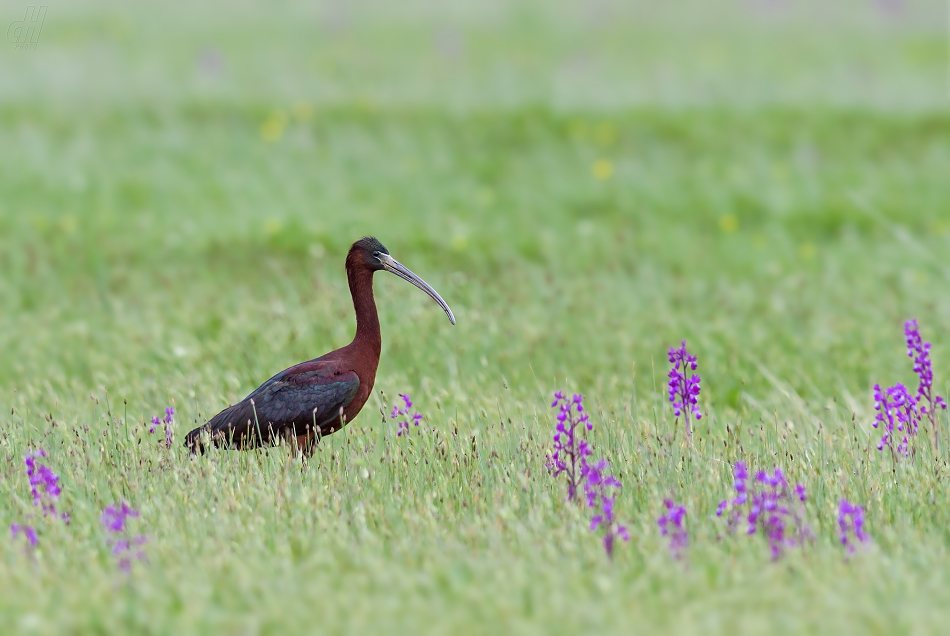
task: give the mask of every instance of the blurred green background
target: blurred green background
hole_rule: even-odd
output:
[[[721,398],[736,406],[739,381],[760,382],[749,358],[769,363],[805,391],[800,371],[822,386],[862,391],[904,317],[919,316],[927,336],[943,339],[948,317],[946,248],[950,239],[947,47],[943,3],[850,2],[838,3],[774,2],[654,3],[315,3],[168,5],[51,4],[34,50],[6,49],[0,61],[3,155],[0,159],[3,310],[1,385],[8,390],[40,373],[55,386],[120,386],[133,360],[154,359],[159,384],[193,385],[198,376],[237,376],[243,392],[272,367],[255,367],[261,347],[294,362],[347,340],[353,326],[341,266],[346,246],[360,235],[373,234],[444,293],[460,315],[459,327],[449,331],[419,295],[387,280],[380,287],[389,370],[417,377],[454,359],[470,373],[524,377],[530,362],[544,378],[571,372],[586,382],[648,366],[673,341],[702,338]],[[20,19],[22,9],[8,4],[3,19]]]
[[[423,294],[389,276],[376,277],[384,345],[377,386],[389,395],[409,390],[423,411],[443,410],[462,431],[476,431],[504,394],[543,431],[549,392],[559,387],[584,393],[604,411],[633,411],[633,423],[665,410],[666,350],[684,338],[700,357],[707,422],[714,431],[742,419],[791,424],[808,433],[852,423],[869,439],[873,383],[913,382],[901,332],[903,320],[916,317],[933,349],[938,391],[946,396],[950,374],[950,77],[946,2],[855,1],[603,2],[354,2],[62,3],[49,5],[36,46],[17,49],[8,32],[0,50],[0,367],[5,488],[22,500],[22,452],[49,434],[49,422],[106,427],[114,416],[136,423],[174,403],[182,430],[241,398],[274,372],[347,343],[355,327],[342,262],[351,241],[370,233],[442,293],[459,319],[455,328]],[[4,3],[0,27],[22,19],[28,4]],[[359,421],[369,428],[378,416],[370,402]],[[130,496],[120,480],[109,479],[112,494]]]

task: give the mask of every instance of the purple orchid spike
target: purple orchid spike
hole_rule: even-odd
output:
[[[564,473],[568,482],[568,500],[576,501],[584,477],[583,470],[585,459],[591,452],[590,445],[578,434],[578,427],[584,425],[587,430],[592,430],[592,424],[583,408],[583,396],[575,395],[568,401],[560,391],[555,393],[553,406],[558,408],[556,431],[553,438],[553,451],[548,455],[546,465],[555,477]]]
[[[50,468],[43,463],[42,459],[47,457],[47,453],[42,448],[34,452],[28,454],[24,461],[33,499],[33,505],[41,508],[44,516],[50,515],[59,516],[69,523],[69,516],[65,513],[57,513],[56,507],[61,491],[59,484],[59,476]]]
[[[64,521],[66,525],[70,524],[69,513],[57,511],[62,490],[59,484],[60,478],[45,462],[48,455],[45,450],[39,449],[28,453],[24,460],[32,497],[33,505],[42,511],[42,518],[55,517]],[[29,523],[12,523],[10,527],[11,537],[15,539],[22,535],[32,548],[38,544],[38,533],[37,526],[32,523],[37,513],[32,512],[28,514]]]
[[[417,412],[411,414],[411,409],[413,408],[413,404],[408,394],[398,394],[404,403],[401,409],[398,405],[394,405],[390,414],[390,419],[399,419],[397,429],[397,438],[409,434],[409,423],[411,419],[414,426],[419,426],[420,422],[424,419],[423,415]]]
[[[878,411],[872,426],[883,429],[883,435],[877,447],[881,450],[886,447],[890,448],[892,453],[907,456],[909,452],[910,439],[917,435],[920,421],[920,415],[916,400],[901,383],[884,391],[881,390],[880,385],[874,385],[875,410]],[[895,439],[898,435],[903,439],[895,445]]]
[[[620,481],[606,473],[607,463],[604,459],[594,464],[589,464],[585,458],[582,462],[585,481],[585,493],[588,506],[597,512],[591,518],[590,528],[592,532],[602,527],[604,534],[603,544],[608,557],[612,560],[614,546],[617,540],[629,541],[630,537],[627,528],[616,521],[614,510],[616,494],[612,495],[610,489],[615,489],[619,490],[622,486]]]
[[[171,448],[173,441],[173,436],[172,425],[174,421],[175,408],[168,406],[165,410],[165,416],[160,419],[157,415],[151,419],[149,430],[149,434],[154,434],[160,426],[163,427],[165,435],[165,442],[166,448]]]
[[[858,543],[863,544],[870,542],[870,538],[864,529],[865,524],[863,507],[851,503],[845,499],[841,499],[839,504],[838,521],[840,542],[845,548],[848,555],[854,554]]]
[[[918,376],[919,382],[915,400],[919,408],[920,414],[926,416],[930,422],[934,437],[934,448],[938,449],[938,432],[936,418],[936,409],[947,410],[947,404],[941,396],[935,394],[933,388],[933,374],[930,356],[931,344],[923,342],[916,319],[905,322],[904,329],[908,356],[912,358],[914,362],[913,370]]]
[[[124,531],[126,527],[126,521],[130,518],[138,518],[139,512],[134,510],[124,501],[119,505],[107,506],[104,510],[101,517],[101,521],[104,527],[109,531],[115,533],[120,533]]]
[[[766,537],[773,560],[778,560],[787,548],[802,546],[806,540],[813,540],[813,533],[805,521],[806,489],[801,483],[791,488],[782,470],[777,468],[771,472],[758,470],[750,484],[748,471],[745,462],[737,462],[734,467],[734,486],[736,497],[722,501],[717,508],[717,516],[723,516],[728,510],[727,527],[729,532],[734,534],[743,523],[747,535],[760,534]]]
[[[668,375],[670,379],[668,388],[669,400],[673,405],[675,418],[683,415],[687,436],[691,438],[691,430],[688,416],[684,413],[689,410],[698,421],[703,415],[698,405],[698,399],[701,389],[700,385],[701,379],[698,374],[692,374],[688,379],[686,375],[687,369],[694,371],[698,369],[698,361],[697,357],[688,353],[686,347],[686,341],[683,340],[679,349],[670,348],[668,355],[669,362],[674,365]]]
[[[10,525],[11,536],[14,541],[18,536],[22,534],[32,548],[38,546],[38,536],[36,530],[33,526],[16,523]]]
[[[687,512],[685,507],[677,504],[671,499],[667,499],[663,502],[667,512],[657,519],[657,523],[661,531],[662,536],[668,536],[670,540],[669,546],[674,559],[680,559],[688,545],[688,533],[684,525]]]
[[[131,572],[133,561],[145,561],[144,551],[140,548],[148,541],[144,535],[133,536],[128,525],[128,519],[139,518],[139,512],[135,510],[126,502],[122,501],[121,503],[108,506],[104,509],[100,519],[104,528],[109,534],[108,542],[119,569],[127,574]]]

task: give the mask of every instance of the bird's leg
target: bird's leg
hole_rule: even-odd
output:
[[[296,439],[297,446],[302,455],[308,458],[312,456],[316,445],[314,436],[309,433],[297,436]]]
[[[294,429],[291,427],[286,427],[281,429],[276,437],[272,435],[271,439],[275,441],[279,445],[286,444],[290,449],[293,455],[295,455],[300,452],[299,436],[296,435]]]
[[[296,435],[295,441],[298,448],[302,455],[307,458],[312,457],[321,438],[321,431],[319,427],[312,427],[309,423],[306,428],[306,432],[302,434]]]

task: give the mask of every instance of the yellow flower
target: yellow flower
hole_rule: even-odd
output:
[[[265,231],[268,236],[273,236],[280,232],[282,228],[282,222],[278,219],[268,219],[265,223]]]
[[[813,243],[809,242],[804,242],[799,247],[799,253],[800,257],[804,260],[809,260],[813,259],[816,255],[817,251],[816,247]]]
[[[610,178],[614,172],[614,166],[609,160],[603,159],[597,159],[592,166],[591,170],[594,177],[600,181],[604,181]]]
[[[281,111],[274,111],[260,127],[260,134],[263,139],[268,142],[276,142],[282,137],[287,121],[287,115]]]
[[[727,214],[720,217],[718,223],[721,230],[728,234],[734,233],[738,229],[739,223],[737,217],[732,214]]]
[[[263,123],[260,129],[261,138],[268,142],[273,142],[277,141],[282,137],[283,131],[283,126],[277,122],[269,120]]]

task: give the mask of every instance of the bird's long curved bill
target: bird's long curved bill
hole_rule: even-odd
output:
[[[425,292],[436,302],[442,307],[449,319],[452,325],[456,324],[454,316],[450,308],[438,293],[427,283],[407,268],[387,254],[381,254],[379,257],[385,270],[392,273],[409,282]]]

